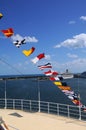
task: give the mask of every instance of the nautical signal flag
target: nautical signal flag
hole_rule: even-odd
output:
[[[23,50],[22,53],[26,56],[30,56],[35,50],[35,48],[33,46],[31,49],[27,50]]]
[[[53,83],[58,86],[62,85],[62,84],[59,80],[59,82],[56,81],[54,82]]]
[[[45,57],[45,55],[46,54],[42,53],[40,54],[36,57],[31,60],[34,64],[36,63],[41,59]]]
[[[9,37],[13,35],[14,33],[12,28],[8,28],[10,29],[2,30],[0,31],[7,37]]]
[[[48,78],[52,81],[56,80],[54,81],[59,80],[61,79],[57,76],[53,77]]]
[[[19,45],[26,44],[25,39],[24,39],[20,41],[18,40],[14,41],[13,44],[17,47],[19,48],[21,46]]]
[[[52,68],[52,67],[51,63],[46,63],[48,64],[38,66],[39,69],[42,70],[46,68]]]
[[[50,70],[46,72],[43,73],[47,76],[51,76],[52,75],[52,71]]]
[[[0,13],[0,19],[4,16],[2,15],[4,14]]]
[[[51,70],[48,71],[43,73],[47,76],[54,76],[58,75],[58,72]]]

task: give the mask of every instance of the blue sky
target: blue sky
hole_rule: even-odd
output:
[[[0,75],[15,74],[41,74],[45,71],[47,71],[48,70],[40,71],[37,66],[39,65],[43,65],[49,62],[53,65],[53,70],[60,72],[64,72],[67,68],[69,71],[74,73],[86,71],[86,0],[19,0],[15,1],[11,0],[6,0],[8,1],[1,1],[0,4],[0,11],[3,15],[3,17],[0,21],[0,28],[1,30],[5,29],[10,28],[10,27],[14,29],[14,36],[7,38],[1,33],[0,34]],[[13,39],[17,40],[22,39],[25,37],[27,38],[27,43],[18,48],[13,44]],[[46,57],[42,59],[34,65],[31,61],[34,57],[41,53],[45,53]],[[25,49],[27,50],[31,48],[32,46],[35,47],[35,52],[28,57],[24,57],[26,56],[21,52]]]

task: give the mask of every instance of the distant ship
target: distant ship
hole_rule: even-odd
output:
[[[67,68],[66,71],[67,72],[61,73],[61,76],[64,78],[62,79],[66,79],[73,78],[74,77],[73,73],[69,72]]]

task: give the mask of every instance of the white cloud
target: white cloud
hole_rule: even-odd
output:
[[[67,69],[70,69],[68,70],[74,73],[78,72],[82,72],[86,70],[86,60],[84,57],[83,59],[79,58],[77,59],[75,59],[75,60],[63,63],[53,62],[53,66],[57,71],[62,72],[63,72]]]
[[[73,21],[69,21],[69,24],[75,24],[76,22],[72,20]]]
[[[32,37],[28,36],[22,37],[21,35],[17,34],[15,35],[14,35],[10,38],[14,41],[19,40],[19,41],[23,39],[26,39],[26,42],[38,42],[38,38],[37,40],[33,35]]]
[[[68,53],[67,56],[71,58],[77,58],[79,57],[75,54],[72,54]]]
[[[38,40],[33,36],[34,37],[27,36],[29,37],[24,37],[26,40],[26,42],[38,42]]]
[[[50,60],[51,58],[51,56],[49,55],[45,55],[45,59]]]
[[[70,48],[82,48],[86,47],[86,34],[85,33],[81,33],[81,34],[73,36],[73,38],[65,40],[66,41],[61,42],[61,43],[56,45],[55,48],[65,47]]]
[[[75,68],[78,73],[81,69],[82,72],[84,70],[85,72],[86,68],[85,70],[86,66],[86,59],[84,57],[83,59],[79,58],[77,59],[66,63],[66,66],[70,67],[74,72]]]
[[[80,19],[84,21],[86,21],[86,16],[81,16]]]

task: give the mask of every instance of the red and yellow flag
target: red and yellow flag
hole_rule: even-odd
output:
[[[8,28],[10,29],[2,30],[0,31],[7,37],[9,37],[13,35],[14,33],[12,28]]]

